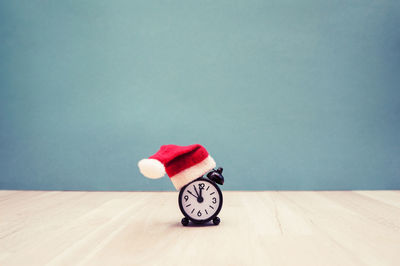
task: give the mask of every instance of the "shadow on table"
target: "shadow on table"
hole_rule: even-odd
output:
[[[215,227],[218,225],[215,225],[211,222],[203,224],[198,224],[190,222],[187,226],[183,226],[180,222],[175,222],[177,223],[172,223],[168,226],[176,228],[178,227],[182,228],[189,227]]]

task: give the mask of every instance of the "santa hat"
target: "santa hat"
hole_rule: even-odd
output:
[[[210,156],[205,148],[199,144],[188,145],[190,146],[166,145],[161,146],[158,152],[151,156],[147,159],[143,159],[138,162],[138,166],[142,174],[147,177],[154,179],[163,177],[167,173],[176,189],[179,190],[184,186],[194,180],[202,176],[216,166],[214,159]]]

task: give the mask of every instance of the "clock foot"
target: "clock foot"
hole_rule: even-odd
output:
[[[183,218],[182,218],[181,222],[183,226],[187,226],[189,223],[189,219],[185,217]]]
[[[220,218],[219,217],[215,217],[213,220],[214,225],[218,225],[220,222]]]

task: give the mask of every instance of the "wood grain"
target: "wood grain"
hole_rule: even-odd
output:
[[[218,225],[181,227],[180,221],[182,217],[177,204],[178,192],[84,192],[36,191],[0,191],[0,265],[211,265],[400,265],[400,193],[396,191],[366,191],[294,192],[290,191],[270,192],[224,192],[224,205],[220,215],[222,224]]]

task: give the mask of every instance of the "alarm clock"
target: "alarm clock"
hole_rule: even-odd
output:
[[[178,199],[180,209],[184,217],[181,221],[182,225],[187,226],[191,220],[195,224],[203,224],[212,220],[213,224],[218,225],[221,219],[217,216],[222,208],[223,200],[222,192],[217,184],[223,185],[224,181],[224,177],[222,175],[223,168],[218,168],[217,170],[213,170],[207,174],[207,178],[200,177],[181,188]]]

